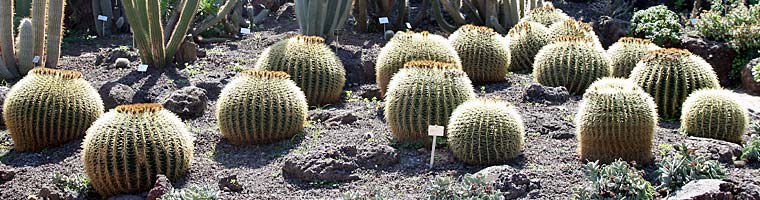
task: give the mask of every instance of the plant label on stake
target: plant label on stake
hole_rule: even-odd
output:
[[[143,64],[142,64],[138,66],[137,71],[140,72],[147,72],[148,66],[149,65]]]
[[[97,19],[100,21],[104,21],[105,23],[108,19],[108,17],[106,16],[100,15],[98,15]]]
[[[40,56],[35,56],[34,58],[33,56],[32,62],[36,64],[38,64],[40,61],[41,60]]]
[[[379,19],[379,23],[383,25],[383,33],[387,32],[386,31],[386,24],[389,24],[389,20],[388,17],[380,17]]]
[[[432,147],[430,160],[429,167],[430,168],[432,169],[434,161],[434,155],[436,147],[436,140],[438,136],[444,136],[444,127],[442,126],[437,126],[433,125],[428,127],[428,134],[429,136],[433,136]]]
[[[251,29],[247,28],[241,28],[240,31],[240,33],[246,35],[251,34]]]
[[[690,20],[692,24],[692,25],[696,25],[698,23],[698,19],[692,19]]]
[[[412,28],[411,24],[408,22],[406,24],[407,28],[411,30]]]

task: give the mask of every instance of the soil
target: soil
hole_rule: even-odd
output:
[[[186,188],[195,185],[219,190],[218,180],[235,174],[244,189],[240,192],[220,192],[222,199],[296,199],[338,198],[346,191],[371,197],[377,195],[392,199],[426,199],[425,186],[435,177],[441,175],[460,175],[477,172],[488,166],[473,166],[457,161],[445,146],[437,146],[435,167],[427,168],[431,151],[425,146],[398,144],[392,141],[391,134],[382,114],[382,99],[374,101],[370,98],[362,98],[358,94],[368,92],[367,85],[373,83],[374,66],[372,62],[385,42],[381,33],[368,33],[356,32],[348,25],[336,42],[331,43],[351,74],[356,73],[345,89],[353,93],[338,104],[311,108],[310,116],[320,115],[335,116],[351,113],[358,119],[354,122],[345,124],[312,120],[305,130],[289,140],[269,145],[237,147],[221,139],[214,114],[216,97],[212,95],[203,116],[185,121],[195,138],[195,154],[192,165],[185,178],[173,182],[174,188]],[[297,33],[298,26],[293,15],[286,14],[276,19],[272,17],[252,34],[241,39],[221,43],[200,45],[206,56],[191,64],[160,69],[151,68],[146,72],[137,72],[135,62],[128,68],[116,68],[95,65],[96,57],[108,50],[131,45],[131,36],[122,35],[107,39],[69,38],[63,50],[60,68],[81,71],[97,90],[111,81],[131,86],[137,92],[132,102],[158,102],[162,97],[175,90],[202,82],[226,82],[242,69],[251,68],[259,55],[266,47],[290,35]],[[479,96],[496,98],[513,103],[518,109],[526,125],[526,144],[523,155],[512,161],[506,163],[540,184],[541,188],[520,199],[568,199],[572,194],[572,189],[585,183],[584,164],[576,153],[577,144],[573,122],[581,96],[572,96],[567,102],[557,105],[546,105],[522,101],[526,87],[533,83],[530,74],[509,74],[505,83],[474,86]],[[70,175],[83,175],[81,139],[36,153],[16,152],[7,130],[0,131],[0,170],[11,169],[17,173],[13,179],[0,185],[0,199],[23,199],[36,194],[43,188],[52,187],[51,178],[55,172]],[[286,157],[311,151],[320,147],[338,145],[390,145],[397,149],[400,160],[398,164],[374,169],[360,169],[354,172],[359,180],[342,182],[305,181],[283,174],[282,167]],[[729,178],[743,184],[760,185],[758,164],[754,163],[738,169],[729,164],[721,164],[727,169]],[[689,138],[678,132],[679,122],[660,122],[654,146],[661,144],[677,144]],[[422,29],[441,34],[434,25],[423,25]],[[656,167],[652,164],[641,168],[651,175]],[[87,198],[98,198],[94,193]]]

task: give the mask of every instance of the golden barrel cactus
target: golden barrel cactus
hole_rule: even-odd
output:
[[[592,39],[587,38],[567,36],[558,38],[557,40],[541,49],[535,58],[534,64],[533,77],[535,81],[543,85],[553,87],[564,86],[571,92],[577,94],[582,94],[589,85],[600,78],[610,76],[611,70],[609,59],[604,51],[595,44]]]
[[[533,69],[534,58],[541,48],[549,44],[552,40],[548,28],[539,23],[530,21],[523,21],[514,26],[509,32],[507,36],[509,43],[511,59],[511,65],[509,70],[518,72]]]
[[[456,108],[451,115],[447,133],[448,144],[455,156],[460,160],[470,164],[488,165],[501,164],[516,157],[521,154],[524,146],[525,130],[521,117],[515,107],[505,102],[486,99],[479,99],[466,102]]]
[[[741,143],[750,119],[748,115],[747,109],[738,102],[736,94],[728,90],[718,89],[703,89],[690,94],[683,104],[681,120],[681,129],[691,136],[711,138],[737,143]]]
[[[607,52],[610,57],[612,67],[613,77],[628,78],[631,72],[638,62],[648,53],[655,50],[660,49],[660,47],[648,40],[628,37],[622,37],[615,43],[610,46]]]
[[[451,35],[449,38],[451,45],[457,52],[462,62],[462,68],[473,82],[480,83],[496,82],[505,81],[507,72],[510,65],[510,52],[508,40],[495,31],[491,28],[472,25],[464,25]]]

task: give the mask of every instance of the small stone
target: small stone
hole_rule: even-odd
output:
[[[130,60],[126,58],[119,58],[115,60],[114,67],[119,68],[128,68],[130,63]]]
[[[692,181],[683,186],[674,196],[667,198],[667,200],[680,200],[703,199],[735,199],[731,191],[733,188],[733,184],[721,180],[713,179],[702,179]]]
[[[99,93],[103,100],[104,105],[106,109],[114,108],[119,105],[135,103],[139,103],[133,101],[133,100],[137,92],[130,87],[130,86],[116,82],[107,82],[99,89]]]
[[[351,124],[357,121],[358,119],[357,117],[350,112],[349,112],[342,115],[331,118],[326,120],[325,122],[340,122],[340,124]]]
[[[218,185],[219,183],[219,188],[226,191],[239,192],[243,191],[243,188],[237,178],[237,175],[230,175],[219,180]]]
[[[735,168],[744,168],[746,165],[746,161],[742,160],[736,160],[738,161],[733,161],[733,164]]]
[[[11,169],[2,169],[4,170],[0,170],[0,184],[5,183],[5,182],[10,181],[15,177],[16,173],[16,172]]]
[[[206,95],[206,90],[198,87],[192,86],[188,86],[174,92],[166,99],[162,103],[165,108],[177,114],[180,118],[185,119],[189,119],[199,117],[203,115],[207,106],[208,98]]]
[[[148,193],[147,199],[150,200],[154,200],[158,199],[173,189],[173,187],[171,183],[165,175],[159,174],[156,181],[154,186]]]
[[[562,140],[566,139],[570,139],[575,137],[575,134],[571,133],[567,131],[553,131],[548,134],[552,137],[550,138]]]
[[[537,83],[534,83],[528,86],[524,94],[524,99],[530,102],[541,103],[549,105],[556,105],[561,104],[569,100],[570,95],[568,91],[565,87],[549,87],[541,85]]]

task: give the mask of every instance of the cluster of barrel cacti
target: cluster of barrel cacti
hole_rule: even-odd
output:
[[[32,0],[31,18],[22,19],[18,28],[18,36],[14,39],[13,19],[14,11],[13,0],[0,1],[0,78],[7,80],[13,79],[27,74],[27,72],[36,66],[47,67],[57,67],[60,51],[63,33],[63,14],[65,5],[65,1]]]

